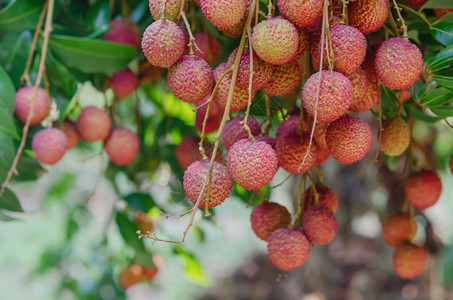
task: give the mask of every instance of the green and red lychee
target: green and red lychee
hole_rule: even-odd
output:
[[[15,98],[15,105],[14,109],[17,117],[21,122],[25,124],[28,116],[31,110],[32,103],[32,99],[34,94],[34,87],[24,87],[19,89],[16,93]],[[37,87],[36,94],[34,102],[33,113],[30,120],[30,125],[33,126],[39,125],[46,117],[49,113],[51,108],[51,100],[44,89]]]
[[[358,1],[351,3],[348,7],[348,17],[349,25],[354,27],[361,31],[365,35],[376,31],[381,28],[387,19],[389,13],[388,9],[388,5],[386,0],[369,0],[365,1]]]
[[[301,1],[299,0],[277,0],[277,5],[279,10],[283,17],[287,19],[293,23],[297,26],[302,28],[314,26],[320,19],[322,15],[322,9],[323,3],[322,1],[314,0]]]
[[[429,170],[423,170],[409,176],[405,184],[405,194],[407,199],[414,207],[418,209],[423,210],[432,206],[438,201],[442,190],[442,184],[440,179],[437,173],[433,171]]]
[[[165,0],[165,10],[164,17],[167,19],[176,23],[178,15],[179,15],[183,1],[179,0]],[[149,0],[149,8],[154,20],[158,20],[162,18],[162,14],[164,2],[164,0]],[[188,0],[184,0],[184,7],[187,8],[188,4]]]
[[[333,213],[330,209],[324,206],[319,205],[315,205],[308,208],[304,213],[302,221],[302,226],[305,233],[309,241],[318,244],[326,244],[331,242],[337,233],[338,227],[337,219]]]
[[[391,246],[395,247],[405,242],[410,242],[414,237],[417,231],[417,224],[411,216],[407,214],[397,213],[389,216],[384,222],[382,228],[383,236],[385,241]]]
[[[261,89],[265,93],[270,96],[275,96],[280,97],[285,96],[290,94],[296,90],[300,83],[301,73],[299,64],[297,60],[293,60],[288,63],[278,66],[273,66],[273,74],[270,79]]]
[[[125,165],[131,162],[135,159],[139,152],[140,148],[140,141],[136,133],[126,128],[121,127],[113,128],[108,138],[104,144],[104,148],[110,159],[114,163],[118,165]]]
[[[410,279],[415,277],[419,275],[423,270],[425,266],[427,258],[427,254],[425,249],[419,246],[409,243],[403,243],[396,248],[392,259],[393,266],[397,274],[401,277],[406,279]]]
[[[251,226],[253,230],[257,237],[265,241],[267,241],[270,235],[276,230],[280,228],[286,228],[290,225],[291,221],[291,216],[288,210],[283,206],[277,203],[265,202],[254,207],[254,208],[251,214]]]
[[[67,149],[68,145],[68,141],[66,136],[62,130],[55,128],[46,128],[41,130],[40,130],[33,136],[32,143],[32,149],[36,155],[36,159],[41,163],[52,165],[56,163],[61,160],[65,153]]]
[[[80,114],[78,118],[76,123],[79,134],[82,139],[88,142],[92,142],[104,140],[109,136],[112,125],[111,119],[107,112],[99,108],[92,106],[90,106],[83,109]]]
[[[225,28],[229,28],[239,23],[242,19],[248,10],[249,4],[249,0],[222,1],[216,0],[200,0],[201,9],[206,18],[215,26],[221,29]]]
[[[383,125],[383,129],[381,134],[380,147],[382,151],[386,154],[390,156],[398,156],[404,152],[408,147],[410,143],[411,137],[411,131],[409,125],[401,118],[393,118],[385,121]]]

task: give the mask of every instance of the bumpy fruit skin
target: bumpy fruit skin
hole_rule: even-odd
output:
[[[335,192],[331,189],[323,185],[316,185],[316,189],[318,196],[319,205],[326,207],[334,213],[337,211],[339,203],[338,198]],[[310,207],[315,205],[315,196],[311,188],[308,188],[304,194],[304,198],[305,210]]]
[[[199,146],[200,138],[196,136],[185,136],[175,149],[175,155],[177,159],[179,164],[186,169],[190,164],[203,159],[199,150]],[[204,147],[206,154],[210,160],[211,156],[212,158],[213,145],[204,143],[203,147]],[[215,161],[222,163],[223,161],[223,156],[221,151],[217,151]]]
[[[125,289],[126,289],[140,282],[142,278],[143,274],[143,269],[140,265],[136,264],[131,264],[122,271],[119,275],[119,282],[121,286]]]
[[[386,0],[368,0],[364,1],[357,1],[350,4],[348,8],[348,15],[349,25],[354,27],[361,31],[365,35],[377,31],[385,22],[388,16],[388,8]]]
[[[326,134],[326,140],[328,148],[332,156],[339,162],[343,164],[351,164],[360,160],[369,152],[372,141],[372,130],[365,120],[348,116],[344,116],[329,124]]]
[[[111,85],[113,91],[116,97],[121,98],[125,98],[130,96],[134,92],[137,87],[137,79],[134,73],[129,69],[124,69],[124,70],[116,72],[113,75]]]
[[[402,38],[391,38],[381,44],[376,54],[375,63],[376,72],[378,77],[385,86],[391,89],[404,89],[412,85],[419,77],[421,73],[423,65],[423,57],[421,52],[417,46]]]
[[[273,178],[278,168],[278,160],[275,152],[270,145],[265,142],[251,141],[247,138],[245,138],[234,143],[228,152],[227,164],[229,173],[235,182],[247,190],[259,190],[270,182]]]
[[[305,30],[298,28],[300,29],[297,29],[299,37],[299,44],[298,49],[294,58],[296,60],[301,58],[305,52],[307,50],[308,50],[310,42],[310,38],[308,34]]]
[[[94,106],[90,106],[83,109],[79,116],[77,120],[77,129],[82,139],[88,142],[93,142],[97,141],[104,140],[109,136],[111,129],[112,125],[110,117],[107,112]]]
[[[117,127],[112,130],[110,135],[105,142],[104,147],[111,161],[118,165],[125,165],[131,162],[135,159],[139,152],[140,148],[140,142],[137,134],[126,128],[121,127]]]
[[[38,161],[45,164],[52,165],[56,163],[61,160],[65,153],[68,146],[68,141],[65,134],[61,130],[54,128],[47,128],[39,131],[33,136],[32,143],[32,149],[34,152]]]
[[[381,150],[386,154],[390,156],[398,156],[406,150],[409,145],[411,138],[411,133],[409,125],[401,118],[394,118],[388,120],[384,122],[383,126],[383,130],[381,135],[380,146]]]
[[[383,226],[383,236],[385,241],[391,246],[395,247],[405,242],[410,242],[414,237],[417,231],[417,224],[413,218],[410,215],[398,213],[390,216],[384,221]]]
[[[362,112],[367,111],[374,107],[374,106],[378,104],[380,96],[380,89],[381,89],[380,85],[369,80],[368,81],[367,88],[365,93],[363,97],[358,101],[357,102],[353,102],[350,107],[350,110],[354,112]]]
[[[68,145],[67,150],[71,149],[77,146],[78,143],[80,138],[77,128],[75,123],[67,119],[63,121],[62,125],[62,129],[66,136],[68,141]]]
[[[207,198],[208,186],[206,187],[199,205],[200,208],[204,209],[208,200],[208,208],[212,208],[219,205],[224,202],[231,192],[233,183],[232,179],[226,167],[219,163],[214,162],[211,180],[211,186],[209,195],[209,199]],[[183,181],[184,190],[189,200],[195,204],[199,196],[204,183],[208,180],[209,170],[209,162],[201,161],[197,161],[188,167],[184,174]]]
[[[281,228],[274,231],[268,238],[268,248],[267,246],[268,255],[272,263],[279,268],[286,271],[292,270],[302,266],[308,257],[310,252],[310,244],[305,235],[299,228]]]
[[[276,140],[275,138],[267,136],[256,136],[255,139],[256,141],[260,141],[264,142],[268,144],[275,150]]]
[[[179,99],[185,102],[194,103],[204,99],[205,97],[209,95],[214,85],[214,77],[212,69],[206,61],[201,58],[196,56],[192,58],[190,55],[183,55],[181,59],[169,68],[167,77],[168,85],[173,94]]]
[[[195,43],[201,51],[201,53],[195,46],[193,50],[195,55],[205,60],[208,64],[212,65],[219,58],[220,52],[220,44],[218,40],[212,35],[208,32],[200,32],[194,35]]]
[[[144,32],[141,44],[144,54],[150,63],[159,67],[168,67],[172,65],[180,58],[183,53],[185,46],[184,39],[185,41],[184,35],[179,26],[168,20],[164,21],[158,20],[149,25]]]
[[[268,202],[264,202],[254,207],[254,208],[251,214],[251,225],[253,230],[257,237],[265,241],[267,241],[270,235],[276,230],[280,228],[285,228],[289,226],[291,222],[291,216],[288,210],[283,206],[279,204],[275,203]]]
[[[180,0],[166,0],[165,5],[165,11],[164,15],[166,19],[176,22],[178,16],[180,11],[182,1]],[[161,19],[162,15],[162,10],[164,2],[164,0],[149,0],[149,8],[154,20],[158,20]],[[184,6],[187,7],[188,5],[188,1],[184,0]]]
[[[139,46],[140,40],[140,30],[138,26],[129,20],[121,18],[118,18],[111,21],[110,24],[112,27],[104,36],[105,40],[118,43],[129,45],[135,48]]]
[[[331,242],[335,236],[338,229],[338,225],[337,220],[335,216],[330,209],[323,206],[318,205],[316,206],[312,206],[305,211],[303,216],[302,225],[304,231],[308,239],[312,242],[318,244],[327,244]]]
[[[31,117],[30,125],[33,126],[39,125],[46,117],[49,113],[51,108],[51,99],[47,95],[46,91],[42,88],[38,88],[36,94],[32,119]],[[31,108],[33,92],[34,87],[24,87],[19,89],[16,93],[15,100],[15,113],[18,118],[22,123],[26,123],[26,120]]]
[[[423,170],[419,172],[411,175],[407,179],[405,186],[405,194],[408,200],[414,207],[418,209],[423,210],[432,206],[437,202],[440,196],[442,189],[442,185],[441,181],[439,177],[435,172],[428,170]]]
[[[316,108],[317,109],[317,121],[322,122],[330,122],[337,119],[346,113],[351,103],[353,95],[353,88],[349,79],[341,73],[333,71],[321,71],[321,82],[318,102],[316,107],[316,98],[319,81],[319,72],[312,75],[306,82],[301,92],[304,107],[311,116],[314,116]]]
[[[226,150],[229,150],[232,145],[237,141],[248,137],[247,133],[243,127],[243,124],[239,124],[244,120],[244,116],[238,116],[230,121],[226,123],[223,131],[222,138],[222,142]],[[248,117],[247,122],[253,136],[257,136],[261,133],[261,129],[259,124],[257,120],[252,117]]]
[[[424,248],[418,246],[413,244],[407,243],[403,243],[396,248],[392,260],[393,266],[398,275],[403,278],[410,279],[415,277],[419,275],[423,270],[425,266],[427,258],[427,254]]]
[[[288,63],[278,66],[273,67],[274,71],[272,76],[270,80],[260,89],[270,96],[275,96],[280,97],[288,95],[295,91],[299,85],[301,76],[300,66],[297,60],[293,60]]]
[[[353,88],[353,95],[350,107],[349,109],[352,111],[356,111],[360,106],[360,104],[363,100],[368,88],[368,80],[366,74],[366,73],[363,69],[359,68],[351,75],[347,77],[350,81]]]
[[[281,65],[287,63],[293,59],[297,53],[299,46],[299,36],[296,27],[289,21],[281,17],[276,17],[262,21],[253,28],[252,37],[252,42],[253,48],[259,57],[266,62],[275,65]]]
[[[249,4],[247,0],[236,0],[232,1],[224,0],[200,0],[201,9],[203,13],[210,22],[215,26],[219,28],[228,28],[233,26],[239,23],[246,13],[248,9]]]
[[[309,27],[315,25],[321,17],[322,13],[322,1],[312,0],[305,1],[295,0],[277,0],[277,5],[281,14],[284,17],[299,27]]]

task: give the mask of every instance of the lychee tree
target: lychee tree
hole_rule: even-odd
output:
[[[100,168],[89,195],[66,207],[67,243],[71,242],[83,223],[78,216],[88,214],[87,208],[102,179],[110,180],[118,199],[112,207],[105,227],[114,226],[124,241],[124,252],[113,270],[106,268],[97,285],[110,283],[118,294],[139,282],[153,279],[161,263],[152,248],[169,243],[176,254],[198,270],[195,280],[204,281],[200,264],[184,246],[190,231],[203,232],[197,225],[197,215],[215,224],[215,214],[230,197],[240,198],[251,211],[249,230],[267,245],[269,262],[275,265],[275,274],[301,268],[310,260],[310,253],[320,251],[336,240],[345,240],[351,235],[352,217],[371,211],[381,218],[383,238],[394,250],[393,259],[386,257],[401,278],[414,278],[424,272],[429,257],[447,257],[443,277],[446,287],[453,281],[451,252],[453,248],[432,242],[437,238],[426,209],[435,206],[439,199],[451,200],[453,196],[447,181],[452,179],[453,153],[453,5],[447,0],[410,1],[360,0],[237,0],[233,1],[149,0],[114,1],[13,0],[0,3],[0,221],[11,221],[27,217],[17,196],[21,182],[29,181],[32,188],[38,179],[50,174],[67,159],[96,160]],[[362,189],[362,195],[374,193],[371,187],[358,183],[365,181],[387,188],[388,199],[384,207],[376,207],[364,198],[356,211],[347,191]],[[153,225],[172,226],[173,219],[187,220],[179,235],[166,236]],[[110,233],[105,230],[94,248],[108,261],[118,258],[107,251]],[[163,201],[154,188],[160,184],[172,195]],[[69,189],[74,179],[62,178],[55,185]]]

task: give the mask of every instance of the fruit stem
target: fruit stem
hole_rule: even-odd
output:
[[[305,199],[303,191],[305,190],[305,185],[307,174],[308,173],[304,173],[301,177],[301,179],[299,185],[298,195],[297,202],[297,211],[290,225],[294,227],[297,221],[302,215],[304,211]]]
[[[165,16],[166,4],[166,0],[163,0],[161,14],[161,18],[164,22],[165,20]]]
[[[272,3],[272,0],[269,0],[269,3],[267,7],[268,9],[268,13],[267,18],[269,19],[273,17],[274,9],[275,9]]]
[[[349,3],[349,0],[342,0],[342,6],[341,19],[340,24],[344,25],[345,23],[347,26],[348,20],[347,7]]]
[[[272,111],[271,102],[271,98],[269,95],[265,94],[265,98],[266,110],[267,120],[264,126],[264,135],[268,136],[269,134],[270,129],[272,125]]]
[[[392,0],[393,2],[394,7],[397,12],[398,16],[398,19],[397,19],[401,24],[401,29],[403,32],[403,38],[407,40],[408,38],[407,31],[407,27],[403,18],[401,14],[402,7],[401,9],[396,2],[396,0]]]
[[[195,44],[196,49],[202,53],[202,52],[196,44],[195,41],[194,37],[191,30],[190,26],[186,17],[186,15],[185,13],[181,8],[180,15],[183,19],[185,25],[189,35],[189,42],[188,47],[189,45],[189,54],[193,59],[194,55],[193,47]]]
[[[250,26],[247,30],[248,33],[249,51],[250,62],[249,67],[249,76],[248,97],[248,102],[244,120],[239,123],[243,124],[243,128],[247,133],[250,140],[253,140],[253,135],[249,126],[247,121],[249,116],[252,99],[252,85],[254,72],[253,65],[253,52],[251,36],[251,29]]]

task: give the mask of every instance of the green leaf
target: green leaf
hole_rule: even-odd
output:
[[[6,34],[0,35],[0,64],[5,70],[8,73],[11,80],[16,88],[19,86],[20,78],[24,71],[32,39],[32,35],[30,31],[24,31],[19,35],[15,33],[11,32],[7,32]]]
[[[5,214],[0,210],[0,221],[6,222],[10,221],[14,221],[17,220]]]
[[[15,89],[13,84],[9,76],[4,69],[0,66],[0,92],[1,90],[0,97],[0,107],[3,107],[6,112],[10,115],[12,116],[14,111],[15,97]]]
[[[439,106],[444,104],[447,103],[453,99],[453,92],[443,87],[439,86],[426,95],[422,102],[425,106],[432,108],[431,107]]]
[[[452,4],[451,1],[452,0],[429,0],[423,5],[421,9],[440,8],[450,8]]]
[[[3,182],[5,180],[7,173],[11,167],[12,162],[15,154],[15,150],[12,139],[8,137],[0,137],[0,182]]]
[[[413,106],[409,106],[409,114],[419,120],[430,123],[434,123],[439,121],[443,119],[442,118],[434,116],[428,115],[422,111]]]
[[[110,12],[109,3],[105,1],[98,1],[89,6],[86,16],[87,24],[89,28],[93,31],[99,31],[99,30],[103,31],[108,29],[110,20]]]
[[[14,177],[14,180],[22,181],[26,181],[35,180],[42,174],[46,172],[46,170],[42,168],[42,167],[36,160],[31,157],[27,155],[21,155],[17,167],[18,175]]]
[[[77,80],[71,72],[62,64],[57,60],[55,58],[51,53],[48,53],[46,60],[46,70],[48,74],[49,78],[52,83],[52,88],[57,88],[67,98],[71,98],[75,93],[77,89]]]
[[[0,11],[0,30],[5,31],[21,32],[21,31],[29,29],[35,29],[39,19],[40,14],[44,5],[44,1],[28,0],[12,0],[7,6]]]
[[[435,39],[439,42],[446,46],[448,46],[453,45],[453,21],[447,21],[439,23],[438,23],[432,26],[431,28],[431,32],[434,38]]]
[[[118,226],[120,232],[123,238],[128,245],[136,249],[140,250],[144,250],[144,245],[142,241],[138,239],[138,236],[136,232],[139,229],[137,225],[131,221],[130,220],[127,215],[123,212],[117,212],[115,219]]]
[[[4,108],[0,106],[0,131],[6,133],[10,136],[14,138],[19,140],[20,138],[17,132],[12,116],[6,112]]]
[[[185,263],[185,273],[189,280],[193,282],[202,286],[210,286],[211,284],[210,280],[207,278],[203,271],[203,269],[200,262],[191,254],[183,250],[182,247],[177,247],[176,251],[183,259]]]
[[[440,85],[444,87],[449,89],[453,89],[453,77],[440,75],[433,75],[431,78]]]
[[[22,206],[21,205],[17,197],[16,196],[10,189],[6,188],[4,192],[0,197],[0,208],[10,211],[17,212],[23,212]]]
[[[445,105],[443,106],[439,106],[430,108],[431,111],[436,115],[442,118],[451,117],[453,116],[453,106],[449,105]]]
[[[450,65],[453,60],[453,45],[443,49],[434,57],[425,62],[426,67],[430,69],[434,73],[441,70],[446,68]]]
[[[124,197],[124,199],[133,209],[137,210],[141,210],[145,212],[147,212],[156,205],[153,199],[149,194],[143,193],[132,193]]]
[[[125,68],[131,60],[137,56],[136,50],[132,47],[128,45],[121,44],[100,40],[94,40],[85,38],[53,35],[49,42],[49,47],[56,58],[68,66],[87,73],[110,73]]]

